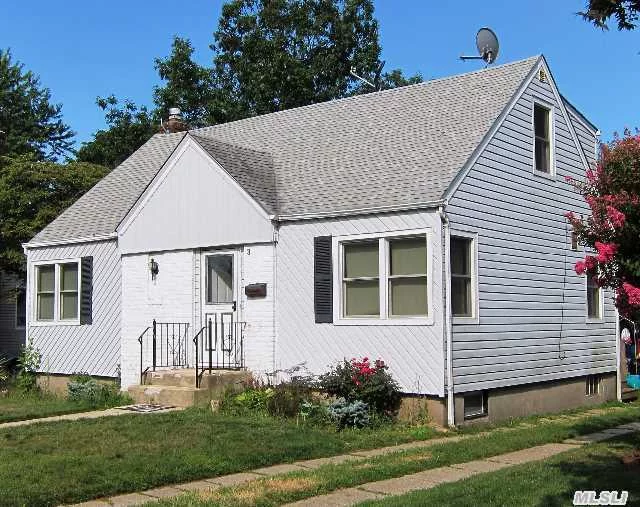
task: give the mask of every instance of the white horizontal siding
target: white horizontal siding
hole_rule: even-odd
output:
[[[611,297],[606,295],[605,323],[587,324],[585,280],[573,271],[574,264],[585,252],[572,252],[564,213],[571,210],[586,213],[588,209],[581,197],[565,180],[565,175],[583,179],[584,170],[578,149],[583,149],[590,162],[594,160],[593,136],[574,120],[581,147],[576,146],[550,85],[534,79],[454,194],[447,209],[453,234],[457,230],[478,232],[479,324],[454,324],[453,329],[453,367],[455,391],[460,392],[522,384],[615,370],[616,345],[614,312]],[[533,144],[532,111],[534,98],[554,105],[556,177],[553,181],[533,174]]]
[[[381,358],[389,365],[392,373],[405,392],[442,395],[444,391],[444,378],[441,229],[440,218],[436,212],[410,212],[327,220],[319,220],[282,224],[277,247],[277,302],[276,306],[277,324],[276,365],[283,370],[303,363],[313,373],[321,373],[337,362],[347,358],[367,356],[372,359]],[[314,316],[314,237],[400,231],[411,229],[432,229],[432,271],[434,324],[430,326],[354,325],[316,324]]]
[[[120,333],[121,303],[120,283],[121,277],[120,258],[115,240],[53,247],[35,248],[28,251],[29,270],[32,270],[31,262],[93,256],[93,322],[89,325],[28,326],[28,338],[41,352],[43,356],[41,372],[69,374],[76,372],[86,372],[93,375],[108,376],[117,376],[120,359]],[[28,308],[32,307],[33,293],[28,286]],[[30,311],[27,318],[31,320]]]
[[[19,280],[17,276],[9,273],[0,272],[0,357],[16,357],[25,340],[25,329],[16,329],[16,310],[15,290],[19,285]]]

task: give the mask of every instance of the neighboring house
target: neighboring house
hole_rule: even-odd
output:
[[[11,358],[17,358],[21,346],[25,343],[26,307],[26,294],[24,284],[21,278],[15,275],[0,271],[0,357]]]
[[[542,56],[444,79],[275,113],[183,133],[157,134],[26,245],[28,260],[28,336],[43,353],[43,371],[67,375],[79,371],[102,376],[120,376],[124,387],[139,383],[141,372],[154,362],[149,328],[156,319],[156,366],[195,366],[194,337],[198,345],[198,366],[246,367],[257,375],[303,366],[317,374],[340,359],[365,356],[386,360],[404,392],[423,395],[434,418],[452,423],[486,415],[492,420],[616,398],[616,318],[611,299],[573,272],[573,264],[583,253],[574,242],[563,213],[589,210],[564,177],[581,178],[596,156],[597,129],[561,96]],[[205,343],[209,329],[213,344],[210,353]]]

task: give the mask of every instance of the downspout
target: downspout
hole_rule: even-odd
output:
[[[621,384],[622,380],[621,375],[621,360],[620,325],[620,319],[619,312],[618,308],[614,306],[615,310],[615,322],[616,356],[616,395],[617,401],[622,402],[622,388]]]
[[[443,288],[445,305],[444,326],[446,341],[446,368],[447,390],[447,424],[451,427],[455,426],[455,410],[454,389],[452,355],[452,321],[451,300],[450,296],[451,290],[450,245],[450,239],[449,220],[445,212],[446,203],[438,208],[442,223],[442,229],[444,238],[443,259]]]

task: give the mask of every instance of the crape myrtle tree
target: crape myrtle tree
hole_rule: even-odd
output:
[[[626,130],[622,137],[615,136],[613,141],[602,146],[599,160],[594,168],[587,170],[585,181],[578,181],[568,177],[568,181],[581,193],[590,209],[590,216],[579,216],[573,212],[567,213],[567,217],[577,235],[579,242],[587,247],[590,252],[574,266],[577,274],[592,277],[598,286],[615,290],[615,303],[621,315],[635,321],[640,321],[640,135]]]

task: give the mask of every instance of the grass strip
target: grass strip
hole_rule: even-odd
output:
[[[640,419],[640,407],[635,404],[625,407],[611,407],[602,415],[582,417],[575,413],[554,417],[538,418],[538,425],[533,427],[528,423],[517,426],[496,429],[487,434],[476,435],[462,441],[438,444],[427,448],[417,449],[339,465],[326,465],[312,471],[295,472],[258,480],[240,486],[223,488],[205,493],[188,493],[172,499],[161,501],[159,505],[165,507],[204,506],[274,506],[332,492],[338,489],[357,486],[369,482],[397,477],[421,471],[484,458],[548,443],[559,442],[565,439],[593,432]]]
[[[520,465],[494,472],[479,475],[453,483],[445,484],[429,489],[360,504],[369,507],[396,507],[434,505],[442,506],[475,507],[479,505],[506,506],[516,505],[526,507],[571,505],[576,490],[613,491],[628,491],[629,497],[626,506],[640,505],[640,489],[637,485],[638,477],[638,466],[624,466],[620,457],[640,447],[640,435],[636,434],[623,436],[611,441],[591,445],[539,462]]]

